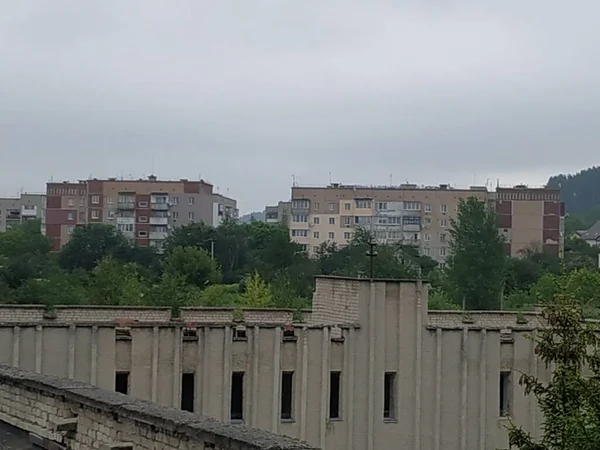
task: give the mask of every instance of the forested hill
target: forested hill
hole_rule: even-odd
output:
[[[548,187],[561,189],[561,196],[566,206],[566,210],[569,214],[587,212],[600,204],[600,166],[595,166],[573,174],[566,175],[562,174],[550,177],[547,184]]]

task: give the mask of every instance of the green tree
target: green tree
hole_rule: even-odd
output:
[[[572,285],[562,280],[558,286],[558,292],[545,305],[543,316],[549,327],[540,329],[535,341],[535,352],[547,368],[553,367],[550,379],[547,383],[529,374],[523,374],[518,382],[524,386],[525,395],[535,395],[544,418],[542,436],[537,440],[514,423],[509,426],[509,441],[511,448],[522,450],[595,450],[600,448],[600,356],[597,323],[585,323],[581,305]]]
[[[147,283],[140,279],[139,274],[139,267],[134,263],[129,263],[123,264],[110,257],[106,257],[98,263],[91,273],[91,288],[90,292],[95,304],[120,305],[142,305],[146,303],[145,297],[147,290]]]
[[[243,302],[239,290],[239,284],[217,284],[209,286],[200,293],[198,297],[198,303],[203,306],[235,306]]]
[[[272,305],[273,300],[273,296],[270,285],[263,280],[256,271],[253,276],[248,275],[245,280],[244,284],[245,290],[241,295],[243,304],[250,307],[267,307]]]
[[[465,200],[460,200],[456,220],[451,219],[451,229],[450,256],[448,262],[447,276],[455,301],[464,301],[466,309],[499,309],[500,299],[506,265],[506,257],[504,249],[502,236],[498,234],[497,223],[497,217],[495,212],[486,207],[485,203],[474,197],[470,197]]]
[[[195,247],[176,247],[167,254],[164,261],[164,269],[165,273],[171,276],[182,277],[186,283],[196,286],[202,289],[210,284],[216,284],[221,282],[221,273],[216,263],[211,259],[209,254],[205,250]]]

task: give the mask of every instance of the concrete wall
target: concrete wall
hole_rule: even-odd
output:
[[[378,281],[320,277],[317,282],[312,314],[290,329],[291,311],[267,310],[245,311],[245,323],[234,323],[232,309],[183,309],[184,321],[155,321],[153,309],[138,309],[138,321],[114,319],[115,314],[99,308],[94,322],[79,320],[74,308],[56,309],[57,319],[23,318],[27,308],[0,308],[0,362],[32,371],[85,381],[110,390],[115,389],[115,372],[128,373],[131,396],[180,408],[183,388],[182,374],[193,374],[193,411],[227,422],[231,420],[232,372],[243,372],[243,424],[299,438],[326,450],[373,450],[393,445],[404,449],[463,450],[507,448],[506,418],[500,414],[500,372],[512,372],[507,395],[512,416],[527,429],[538,430],[540,418],[534,398],[526,398],[517,382],[519,370],[546,377],[543,364],[538,361],[528,336],[539,324],[538,314],[491,313],[427,312],[427,286],[418,282]],[[341,372],[340,418],[330,418],[330,372]],[[293,373],[291,418],[281,418],[282,373]],[[394,374],[392,417],[384,417],[384,373]],[[19,320],[9,320],[12,313]]]
[[[64,379],[33,374],[5,366],[0,366],[0,420],[33,434],[31,441],[42,444],[44,448],[81,450],[88,449],[169,449],[194,449],[205,448],[247,450],[269,449],[274,450],[299,450],[312,448],[307,444],[294,439],[273,435],[264,431],[223,424],[217,421],[174,409],[162,407],[117,393],[95,388],[89,385]]]

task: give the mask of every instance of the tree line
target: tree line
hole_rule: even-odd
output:
[[[51,252],[51,241],[41,234],[39,222],[29,221],[0,234],[0,301],[5,303],[72,304],[189,306],[237,306],[303,308],[310,306],[315,275],[369,277],[371,269],[370,249],[373,237],[368,230],[357,229],[349,245],[322,244],[314,257],[309,257],[299,245],[290,240],[288,228],[282,224],[225,222],[217,228],[198,223],[174,229],[160,254],[150,247],[141,247],[126,238],[111,225],[95,224],[76,228],[69,242],[57,253]],[[456,219],[450,222],[450,255],[444,268],[411,245],[376,245],[373,263],[373,275],[378,278],[422,278],[430,283],[430,309],[528,309],[551,295],[558,281],[571,280],[589,294],[585,309],[591,314],[600,303],[600,275],[596,267],[598,250],[579,240],[567,240],[564,260],[548,255],[533,247],[525,250],[518,259],[505,256],[503,237],[498,234],[496,214],[474,197],[460,203]]]

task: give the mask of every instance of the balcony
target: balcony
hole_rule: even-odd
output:
[[[123,210],[131,210],[135,209],[135,202],[133,201],[129,202],[131,201],[124,202],[126,201],[119,201],[117,204],[117,208]]]
[[[23,206],[21,210],[21,215],[24,217],[36,217],[37,215],[37,206],[28,206],[30,207]]]
[[[421,228],[419,224],[405,224],[402,226],[402,230],[408,232],[418,232],[422,229]]]
[[[149,219],[150,226],[151,225],[167,225],[168,223],[168,217],[152,217],[152,215]]]
[[[170,208],[169,207],[168,203],[151,203],[151,209],[154,210],[162,211],[166,211]]]
[[[117,217],[116,220],[117,224],[135,224],[135,217]]]
[[[168,237],[168,233],[166,232],[150,232],[149,234],[149,238],[152,240],[164,240]]]

